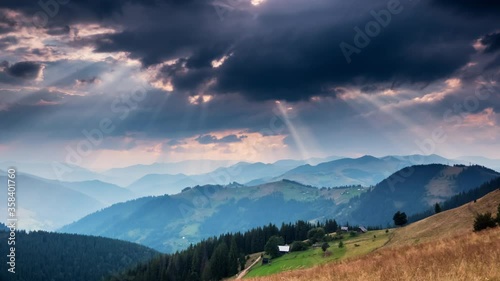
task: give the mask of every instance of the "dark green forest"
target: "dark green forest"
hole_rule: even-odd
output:
[[[264,251],[266,243],[271,236],[281,236],[286,244],[290,244],[294,241],[302,241],[307,239],[308,230],[322,226],[327,233],[336,231],[338,227],[336,220],[327,220],[327,222],[314,224],[299,220],[295,223],[282,224],[280,228],[273,224],[262,227],[254,228],[244,233],[236,232],[206,239],[195,245],[191,245],[188,249],[172,254],[163,254],[151,260],[121,274],[116,274],[108,278],[107,281],[167,281],[220,280],[227,277],[233,276],[241,270],[246,261],[246,255]]]
[[[149,248],[136,244],[113,239],[70,234],[62,234],[37,231],[28,233],[23,231],[16,232],[15,254],[16,258],[15,275],[7,271],[7,256],[11,246],[7,245],[8,232],[0,231],[0,251],[2,258],[0,269],[0,280],[11,281],[98,281],[111,274],[123,271],[142,262],[149,260],[160,253]]]

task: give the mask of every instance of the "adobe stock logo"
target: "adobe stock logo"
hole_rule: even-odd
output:
[[[60,6],[68,4],[71,0],[48,0],[46,1],[42,0],[38,0],[38,4],[42,10],[38,11],[33,15],[32,20],[33,25],[37,27],[44,27],[48,24],[49,18],[53,18],[58,14],[60,10]]]
[[[387,27],[391,22],[393,14],[394,16],[402,12],[404,8],[401,4],[399,0],[390,0],[387,4],[387,9],[383,9],[377,12],[373,10],[370,13],[374,20],[369,21],[365,25],[364,30],[357,26],[354,27],[355,34],[353,41],[354,46],[344,41],[341,42],[339,46],[348,64],[352,62],[351,56],[354,54],[359,54],[363,48],[367,47],[370,43],[371,39],[379,35],[383,28]]]

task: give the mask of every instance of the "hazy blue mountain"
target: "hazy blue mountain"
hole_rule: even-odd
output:
[[[233,182],[246,183],[258,179],[263,183],[287,171],[292,168],[296,167],[297,162],[282,162],[279,164],[267,164],[259,162],[255,163],[240,162],[228,167],[221,167],[212,172],[198,175],[194,175],[188,176],[184,174],[177,174],[173,175],[167,174],[150,174],[145,176],[131,184],[128,188],[136,193],[144,195],[153,195],[176,194],[186,187],[191,186],[209,184],[215,184],[226,185]]]
[[[158,255],[159,253],[149,248],[129,242],[106,238],[67,234],[51,233],[39,231],[27,233],[22,231],[16,233],[16,267],[16,274],[7,271],[8,265],[5,261],[0,264],[0,280],[11,281],[98,281],[111,274],[125,270],[140,263],[145,262]],[[7,255],[10,247],[7,243],[0,243],[0,253]],[[0,241],[7,241],[8,232],[0,232]]]
[[[320,187],[325,186],[361,185],[366,186],[374,185],[400,169],[409,166],[416,164],[425,164],[440,163],[445,164],[449,163],[453,164],[453,161],[436,155],[429,155],[389,156],[378,158],[369,155],[358,158],[343,158],[318,164],[314,166],[308,164],[300,166],[270,180],[288,179],[300,182],[304,184]],[[253,181],[252,183],[261,183],[261,181]]]
[[[53,230],[106,206],[94,198],[75,190],[73,190],[56,181],[44,180],[37,177],[22,174],[18,174],[16,180],[17,190],[16,188],[17,210],[19,219],[18,224],[19,228],[24,229],[36,229]],[[0,213],[7,214],[7,204],[0,204]],[[0,192],[0,201],[6,202],[7,198],[7,192]],[[7,176],[3,172],[0,178],[0,182],[7,182]]]
[[[116,185],[96,180],[91,181],[75,182],[61,182],[62,185],[91,197],[102,203],[105,207],[119,202],[124,202],[138,197],[131,191],[125,188],[120,187]]]
[[[190,188],[179,194],[171,196],[147,197],[117,204],[88,216],[72,224],[63,227],[60,231],[74,233],[89,234],[121,239],[140,243],[162,251],[170,252],[187,247],[190,243],[225,232],[241,231],[269,223],[292,222],[301,219],[309,220],[320,219],[333,216],[336,212],[337,204],[346,203],[353,194],[360,193],[359,188],[327,189],[322,190],[289,181],[281,181],[254,187],[250,187],[234,184],[229,186],[209,185]]]
[[[170,182],[172,183],[177,182],[173,176],[183,174],[192,179],[185,178],[184,183],[180,183],[173,187],[167,187],[167,190],[175,190],[186,186],[193,183],[198,184],[226,184],[233,181],[240,182],[248,182],[256,179],[274,177],[296,167],[307,163],[314,164],[340,158],[336,156],[321,158],[312,158],[305,160],[296,160],[288,159],[280,160],[270,164],[241,162],[237,163],[233,161],[219,160],[190,160],[172,163],[155,163],[148,165],[135,165],[127,167],[111,169],[102,174],[108,179],[105,181],[124,186],[134,186],[132,189],[137,190],[135,186],[136,182],[149,175],[166,175],[164,179],[159,178],[159,180],[166,183]],[[153,193],[156,194],[165,194],[163,193]],[[157,189],[157,186],[151,189]]]
[[[320,163],[327,162],[343,158],[344,157],[336,156],[330,156],[326,157],[318,157],[310,158],[305,160],[285,159],[279,160],[271,164],[278,166],[285,166],[290,167],[290,169],[303,165],[308,164],[312,165],[316,165]]]
[[[18,162],[9,161],[7,162],[0,162],[0,167],[15,167],[19,173],[24,173],[47,179],[72,182],[77,181],[99,180],[109,182],[113,179],[103,175],[78,166],[58,162],[48,163],[40,163]]]
[[[270,179],[279,175],[295,167],[291,162],[287,163],[283,162],[277,165],[275,164],[267,164],[260,162],[254,163],[240,162],[229,167],[220,168],[211,173],[194,177],[198,180],[216,184],[227,184],[233,182],[245,183],[257,179]]]
[[[146,197],[117,204],[87,216],[80,220],[61,229],[65,232],[105,236],[140,243],[162,251],[170,252],[187,247],[189,244],[211,236],[226,232],[241,231],[271,222],[276,224],[299,220],[313,221],[328,218],[335,218],[342,222],[348,221],[352,224],[376,225],[385,224],[392,221],[394,211],[401,210],[411,214],[426,210],[435,202],[445,200],[458,193],[472,189],[489,180],[499,176],[495,171],[479,166],[468,167],[464,166],[451,167],[439,164],[426,165],[412,166],[413,172],[409,174],[403,174],[409,169],[403,169],[401,173],[392,175],[378,184],[368,193],[360,186],[330,189],[303,185],[297,182],[286,180],[251,187],[234,184],[228,186],[210,185],[187,188],[181,193],[172,196]],[[344,159],[345,162],[362,162],[369,166],[387,162],[373,157],[363,157],[359,159]],[[300,167],[307,172],[308,166]],[[326,163],[334,167],[339,164]]]
[[[285,159],[281,159],[283,160],[279,160],[271,164],[273,164],[277,166],[283,166],[290,167],[294,168],[302,165],[307,164],[307,161],[303,160]]]
[[[435,203],[444,201],[459,193],[471,190],[490,180],[497,178],[500,174],[490,169],[480,166],[466,166],[462,165],[452,166],[448,166],[440,164],[433,164],[429,165],[420,165],[414,166],[400,170],[378,184],[370,191],[364,193],[357,199],[353,199],[343,213],[339,218],[347,219],[350,221],[366,225],[385,225],[392,222],[392,217],[395,212],[402,211],[408,214],[413,214],[425,211]]]
[[[368,186],[373,185],[382,180],[394,172],[410,164],[406,161],[391,157],[385,159],[381,159],[371,156],[364,156],[359,158],[344,158],[328,162],[321,163],[315,166],[307,164],[300,166],[272,179],[273,180],[288,179],[300,182],[304,184],[320,187],[340,186],[347,185],[359,185]]]
[[[436,164],[440,164],[449,165],[458,164],[462,163],[452,159],[448,159],[444,157],[435,154],[427,155],[414,154],[412,155],[402,155],[386,156],[379,159],[395,158],[411,164],[412,165],[417,165]]]
[[[218,168],[231,165],[235,161],[217,160],[186,160],[186,161],[167,163],[155,163],[148,165],[136,165],[120,168],[114,168],[103,172],[104,175],[113,178],[113,180],[109,182],[123,186],[131,185],[132,183],[149,174],[168,174],[172,175],[179,174],[196,175],[211,172]]]
[[[493,159],[480,156],[463,156],[465,157],[460,157],[456,159],[455,160],[464,164],[469,164],[469,163],[478,165],[482,165],[492,169],[496,171],[500,171],[500,159]]]
[[[180,192],[184,188],[189,186],[193,186],[199,183],[186,175],[182,174],[171,175],[169,174],[149,174],[144,176],[127,187],[129,189],[135,193],[143,195],[148,195],[152,196],[154,195],[175,194]]]

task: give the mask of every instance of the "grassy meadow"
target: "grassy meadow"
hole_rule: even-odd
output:
[[[448,281],[461,281],[500,280],[500,228],[495,228],[476,233],[471,232],[465,235],[461,235],[418,244],[383,248],[364,256],[344,260],[339,262],[326,264],[311,268],[286,272],[265,277],[250,279],[256,281],[279,281],[283,280],[292,281],[307,281],[314,280],[325,281],[329,280],[372,281],[418,280],[433,281],[437,280]]]
[[[366,254],[373,251],[387,243],[391,234],[383,230],[378,231],[372,231],[352,237],[345,233],[343,241],[344,245],[343,249],[338,247],[339,240],[330,242],[330,247],[327,251],[331,253],[325,256],[321,248],[309,249],[305,251],[297,252],[292,252],[272,260],[272,263],[267,265],[258,264],[253,267],[245,277],[246,278],[265,276],[281,272],[292,270],[307,268],[333,261],[349,258]]]

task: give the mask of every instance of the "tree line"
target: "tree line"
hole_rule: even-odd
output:
[[[303,221],[298,221],[294,223],[284,223],[279,227],[273,224],[255,228],[244,232],[229,233],[203,240],[195,245],[191,245],[185,250],[170,254],[164,254],[123,273],[110,276],[106,281],[167,281],[200,281],[219,280],[235,275],[245,267],[248,254],[265,251],[266,245],[271,237],[282,237],[281,243],[290,244],[295,241],[302,241],[308,239],[311,229],[322,228],[327,232],[335,232],[340,227],[335,220],[326,220],[325,222],[311,223]]]
[[[0,230],[0,252],[3,258],[0,264],[0,280],[19,281],[78,281],[101,280],[111,274],[123,271],[142,262],[146,262],[161,253],[144,246],[129,242],[106,238],[71,234],[52,233],[41,231],[26,232],[22,231],[16,231],[16,245],[8,245],[7,241],[10,232]],[[15,274],[8,272],[6,267],[8,267],[6,255],[11,252],[10,247],[15,247]]]

